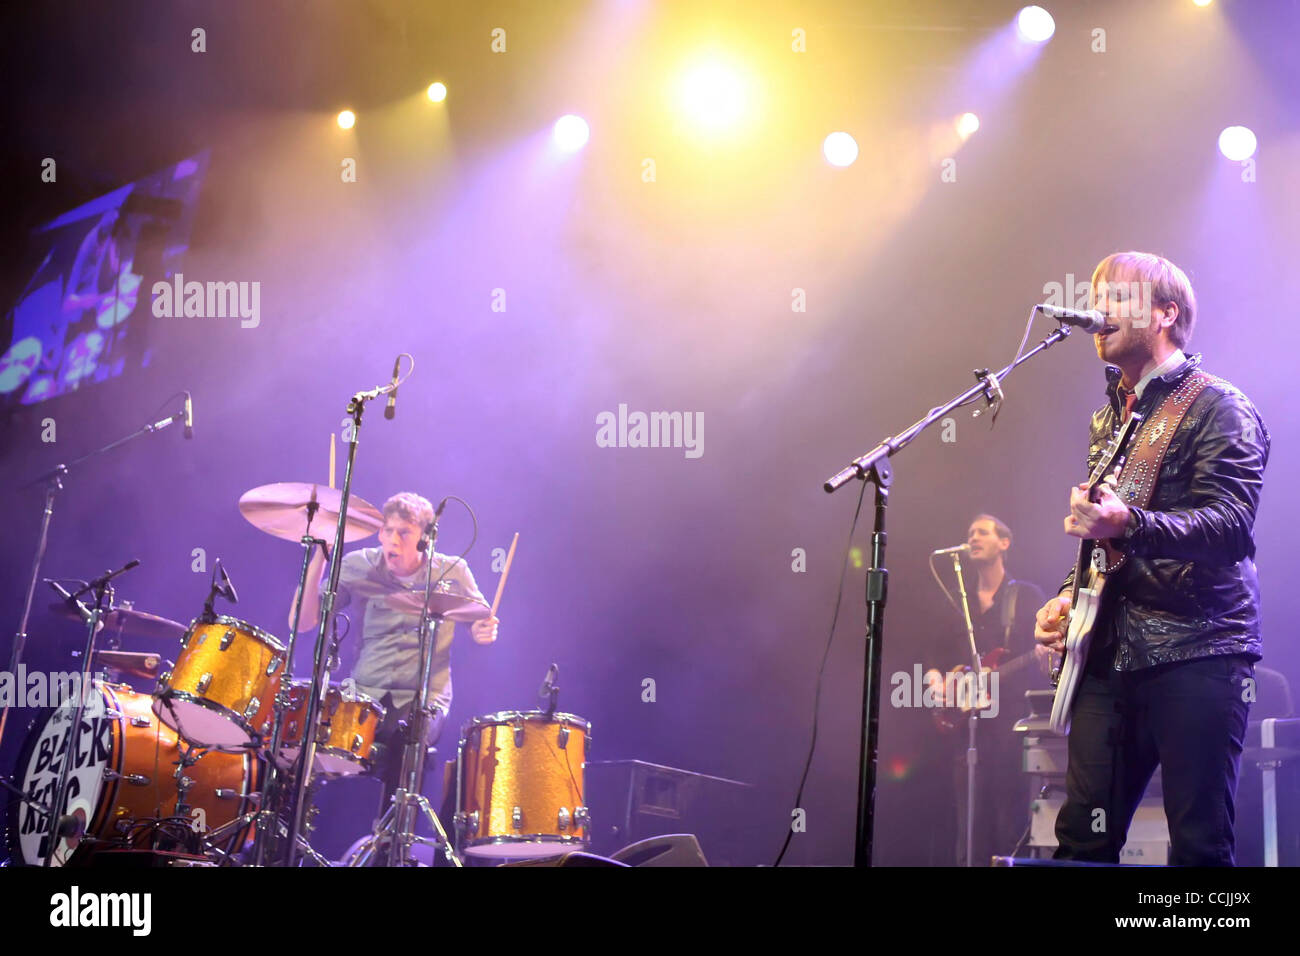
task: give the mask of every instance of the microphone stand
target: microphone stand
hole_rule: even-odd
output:
[[[888,460],[950,411],[982,396],[991,406],[1001,395],[1001,382],[1015,367],[1069,336],[1071,328],[1062,324],[1034,347],[994,376],[987,369],[976,372],[977,384],[943,405],[938,406],[900,433],[884,440],[827,480],[822,487],[830,494],[856,478],[872,482],[876,487],[874,526],[872,541],[872,562],[866,574],[867,624],[858,784],[854,866],[867,867],[872,865],[874,817],[877,770],[881,670],[884,614],[887,596],[888,571],[884,564],[886,537],[885,528],[889,489],[893,480],[893,472]]]
[[[57,494],[64,489],[63,482],[73,467],[89,459],[105,453],[138,437],[161,430],[183,418],[183,411],[160,421],[148,424],[130,434],[47,472],[21,486],[28,487],[42,483],[46,484],[45,498],[35,554],[18,627],[11,652],[8,673],[16,674],[24,652],[34,595],[47,549],[48,534]],[[5,706],[0,712],[0,744],[2,746],[9,708]]]
[[[308,808],[308,791],[310,772],[314,764],[317,742],[317,733],[322,697],[329,681],[330,645],[335,603],[341,574],[348,508],[365,403],[395,390],[395,385],[391,384],[356,393],[350,400],[346,410],[352,421],[333,549],[330,558],[328,580],[321,602],[321,618],[314,653],[313,679],[308,689],[307,709],[304,718],[303,744],[299,753],[291,824],[286,835],[288,848],[286,866],[295,866]]]
[[[61,761],[58,781],[55,790],[48,823],[46,851],[42,866],[51,867],[57,852],[64,820],[65,802],[68,798],[68,781],[76,757],[88,692],[83,679],[68,734],[68,742]],[[110,581],[117,576],[136,567],[140,562],[133,560],[116,571],[109,571],[76,592],[69,594],[56,581],[51,584],[76,609],[87,625],[87,634],[83,657],[83,674],[89,676],[89,668],[93,660],[96,637],[105,608],[104,600],[112,591]],[[95,601],[93,608],[88,608],[77,598],[89,591],[94,591]],[[85,825],[89,826],[91,820],[86,820]]]
[[[978,704],[980,689],[981,662],[976,644],[968,596],[958,553],[953,553],[952,558],[961,600],[972,663],[973,684],[968,682],[967,700],[971,705],[968,724],[968,739],[966,760],[965,866],[973,867],[973,847],[974,813],[976,794],[976,768],[978,761],[978,752],[976,743],[977,721],[979,714]]]

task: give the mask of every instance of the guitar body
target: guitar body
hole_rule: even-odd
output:
[[[1050,726],[1054,733],[1065,735],[1069,732],[1073,703],[1082,680],[1100,604],[1105,581],[1101,574],[1092,571],[1091,579],[1085,587],[1076,589],[1065,640],[1065,655],[1057,680],[1056,693],[1050,718]]]

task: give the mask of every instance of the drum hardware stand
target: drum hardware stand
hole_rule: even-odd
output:
[[[233,834],[251,823],[255,823],[259,828],[258,838],[261,839],[261,829],[271,829],[270,824],[264,823],[263,818],[269,811],[262,809],[259,795],[259,809],[252,810],[212,831],[205,834],[203,838],[207,848],[207,852],[224,860],[233,860],[238,850],[231,852],[220,849],[217,845],[228,833]],[[314,849],[304,837],[298,836],[298,848],[319,866],[331,868],[334,864]],[[271,815],[279,839],[288,836],[288,826],[279,813]],[[314,797],[314,790],[317,785],[314,780],[309,786],[307,799],[311,801]],[[314,817],[317,808],[310,806],[308,817]],[[304,828],[310,832],[315,828],[309,822],[304,824]]]
[[[443,619],[440,615],[431,615],[430,608],[433,582],[432,578],[438,518],[436,512],[419,544],[426,557],[425,597],[419,625],[421,638],[420,681],[405,738],[399,784],[393,795],[391,804],[371,836],[347,863],[351,866],[366,866],[385,835],[388,839],[388,866],[406,866],[411,846],[417,843],[440,845],[447,860],[454,866],[463,866],[440,820],[422,791],[425,761],[428,752],[427,739],[431,709],[428,698],[433,656],[430,646]],[[415,835],[415,829],[421,812],[429,822],[438,838],[434,842]]]
[[[307,505],[307,529],[301,540],[304,552],[291,628],[287,643],[285,672],[273,705],[273,728],[270,753],[267,763],[267,776],[263,791],[267,798],[257,818],[257,829],[252,866],[265,866],[269,855],[275,857],[269,844],[275,840],[276,834],[270,832],[270,820],[279,820],[280,804],[283,796],[281,773],[278,758],[282,746],[284,729],[284,715],[290,704],[290,683],[287,678],[293,662],[311,559],[315,547],[325,548],[325,541],[310,535],[310,525],[320,507],[314,499]],[[304,727],[304,751],[309,728]],[[284,828],[282,822],[277,830]],[[315,852],[306,847],[314,856]]]
[[[306,794],[311,769],[314,765],[317,742],[315,730],[319,723],[321,700],[329,681],[329,658],[327,647],[335,613],[334,608],[340,580],[347,521],[347,513],[365,403],[382,395],[394,395],[400,383],[395,375],[392,383],[354,394],[346,409],[352,421],[347,441],[348,449],[333,548],[330,557],[328,582],[322,596],[319,628],[314,649],[312,679],[308,689],[302,748],[298,758],[300,762],[292,805],[292,821],[287,833],[288,851],[286,865],[293,867],[295,863],[307,808]]]
[[[875,510],[871,562],[866,575],[867,623],[864,662],[854,866],[869,867],[872,863],[879,726],[880,692],[883,652],[884,615],[887,599],[888,571],[884,564],[888,497],[894,474],[888,459],[903,449],[927,428],[957,408],[983,397],[991,407],[1000,403],[1002,396],[1001,383],[1014,368],[1069,336],[1072,328],[1061,324],[1034,348],[1020,355],[1008,366],[994,375],[986,370],[976,374],[977,383],[953,399],[932,409],[916,422],[899,433],[882,441],[828,479],[822,488],[831,494],[855,478],[875,484]]]
[[[82,659],[85,667],[89,667],[94,658],[95,644],[107,596],[111,602],[112,589],[110,580],[138,566],[139,560],[132,560],[116,571],[108,571],[75,592],[70,593],[57,582],[48,582],[66,601],[73,604],[87,625],[87,637]],[[60,763],[59,777],[48,821],[47,846],[43,866],[50,867],[57,851],[59,840],[67,822],[61,815],[67,798],[67,785],[77,750],[87,697],[85,689],[81,688],[68,733],[68,743]],[[78,599],[81,595],[93,591],[95,599],[94,608],[88,608]]]
[[[18,629],[15,635],[8,670],[10,674],[16,674],[24,652],[33,599],[47,547],[49,530],[56,497],[73,467],[91,458],[107,452],[140,436],[158,431],[184,419],[184,409],[167,418],[146,425],[131,434],[73,460],[66,464],[62,464],[26,483],[23,488],[45,483],[46,490],[36,550],[25,596]],[[0,712],[0,745],[3,741],[9,708],[5,707]]]

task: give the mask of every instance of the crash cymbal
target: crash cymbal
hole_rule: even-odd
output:
[[[491,609],[485,602],[471,598],[463,594],[449,580],[438,583],[430,596],[429,605],[431,616],[439,616],[446,620],[469,623],[491,617]],[[417,614],[421,613],[425,595],[423,589],[384,595],[383,600],[395,609],[407,611]]]
[[[320,484],[287,482],[263,485],[250,490],[239,498],[239,511],[255,528],[285,540],[299,541],[308,531],[308,513],[312,504],[317,505],[309,527],[312,535],[332,543],[342,497],[342,491]],[[349,502],[344,541],[350,542],[362,539],[378,532],[383,524],[383,516],[373,505],[356,495],[351,495]]]
[[[139,611],[125,605],[108,610],[101,619],[105,631],[118,632],[125,636],[164,641],[178,640],[186,632],[186,626],[178,622],[145,612]],[[50,611],[57,616],[81,622],[78,611],[63,600],[50,605]]]

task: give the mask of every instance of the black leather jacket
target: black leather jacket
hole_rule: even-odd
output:
[[[1228,654],[1243,654],[1256,661],[1261,657],[1259,589],[1254,557],[1253,527],[1270,447],[1269,435],[1255,407],[1241,391],[1224,382],[1209,384],[1190,406],[1170,444],[1148,509],[1134,509],[1137,525],[1126,537],[1113,542],[1131,557],[1106,583],[1094,651],[1099,654],[1112,647],[1114,669],[1129,671],[1171,662]],[[1120,421],[1119,368],[1106,367],[1109,403],[1096,411],[1091,420],[1088,474],[1094,469]],[[1160,398],[1201,363],[1197,353],[1170,372],[1149,381],[1134,411],[1149,416]],[[1073,585],[1072,569],[1061,589]]]

